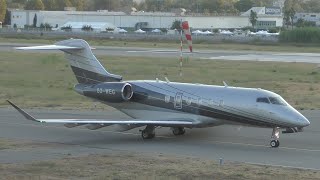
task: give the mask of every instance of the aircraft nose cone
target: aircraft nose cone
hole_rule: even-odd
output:
[[[306,118],[304,116],[303,123],[304,128],[305,126],[309,126],[310,125],[310,121]]]
[[[300,115],[298,121],[300,126],[303,127],[309,126],[310,124],[309,120],[301,114]]]

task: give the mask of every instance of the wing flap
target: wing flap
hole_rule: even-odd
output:
[[[115,120],[114,118],[113,120],[101,119],[37,119],[32,116],[25,111],[20,108],[10,101],[8,99],[7,102],[11,105],[21,114],[27,119],[33,121],[43,123],[55,123],[79,125],[92,124],[107,125],[120,124],[133,125],[131,124],[138,125],[151,125],[168,126],[173,125],[186,126],[190,126],[195,124],[196,123],[194,120],[190,119],[186,119],[178,118],[161,120],[163,119],[154,120],[136,119],[122,120],[124,119]]]

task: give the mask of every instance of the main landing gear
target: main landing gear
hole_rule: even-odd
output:
[[[147,125],[145,129],[143,130],[141,130],[141,135],[143,139],[153,139],[155,136],[155,126],[153,126]]]
[[[276,148],[279,147],[280,144],[279,139],[280,132],[280,128],[276,127],[272,129],[274,130],[273,131],[272,133],[270,145],[272,148]]]
[[[172,128],[172,131],[175,136],[184,135],[185,133],[185,129],[182,127],[176,127]]]
[[[155,126],[149,125],[148,124],[144,130],[140,130],[142,138],[145,139],[153,139],[155,136]],[[173,134],[177,136],[185,134],[185,129],[182,127],[176,127],[172,128],[172,130]]]

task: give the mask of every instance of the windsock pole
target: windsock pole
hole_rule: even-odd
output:
[[[180,76],[182,76],[182,72],[183,60],[183,44],[182,33],[182,29],[180,32]]]

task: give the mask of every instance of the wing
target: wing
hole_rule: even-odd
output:
[[[155,120],[145,120],[141,119],[123,120],[116,120],[96,119],[37,119],[32,116],[25,111],[14,104],[11,101],[7,100],[7,102],[11,105],[20,113],[27,119],[33,121],[43,123],[51,123],[72,124],[79,124],[77,125],[84,124],[100,124],[106,125],[110,124],[110,125],[114,124],[141,125],[146,125],[165,126],[191,126],[196,124],[195,120],[189,119],[184,119],[180,118],[161,120],[163,119]]]
[[[58,45],[44,45],[42,46],[38,46],[22,47],[17,47],[14,49],[19,50],[80,50],[85,48],[81,47],[68,46]],[[91,50],[94,50],[95,48],[90,47]]]
[[[74,47],[70,46],[54,45],[46,45],[42,46],[38,46],[24,47],[17,47],[14,49],[21,50],[80,50],[84,48],[80,47]]]

